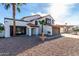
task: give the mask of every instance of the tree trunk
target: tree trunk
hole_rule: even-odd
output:
[[[43,34],[43,24],[42,27],[42,31],[41,31]]]
[[[44,37],[43,26],[42,24],[42,29],[41,36]]]
[[[16,3],[12,3],[12,7],[13,13],[13,36],[17,35],[16,34],[16,25],[15,21],[16,11]]]

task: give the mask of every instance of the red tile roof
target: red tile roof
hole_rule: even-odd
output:
[[[26,24],[31,27],[40,27],[36,25],[31,23]]]

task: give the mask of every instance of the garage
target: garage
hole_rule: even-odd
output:
[[[21,35],[26,35],[26,27],[24,26],[16,26],[16,36]],[[10,26],[10,36],[13,36],[13,26]]]

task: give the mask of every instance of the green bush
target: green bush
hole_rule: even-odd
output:
[[[0,25],[0,31],[1,33],[4,29],[3,25],[1,23]]]

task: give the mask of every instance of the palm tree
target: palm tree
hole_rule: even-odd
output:
[[[44,20],[43,20],[39,21],[39,22],[41,26],[41,36],[40,37],[42,41],[44,41],[46,37],[44,35],[43,29],[43,25],[47,24],[46,23],[46,21]]]
[[[43,24],[44,26],[46,22],[44,21],[46,20],[43,20],[39,21],[39,22],[41,26],[41,34],[43,34]]]
[[[20,6],[21,6],[26,3],[19,4],[21,3],[4,3],[1,5],[5,5],[4,6],[7,11],[12,5],[12,9],[13,13],[12,12],[13,16],[13,36],[17,35],[16,34],[16,22],[15,22],[16,10],[19,12],[20,12]]]

